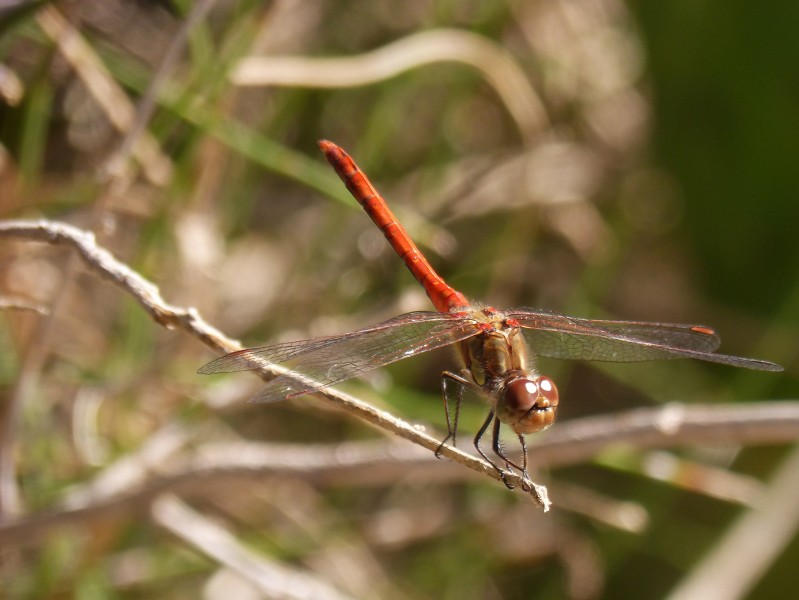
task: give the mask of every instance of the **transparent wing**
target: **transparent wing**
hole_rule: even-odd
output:
[[[707,326],[627,321],[597,320],[582,319],[533,309],[517,309],[505,312],[508,317],[518,321],[533,352],[542,356],[566,359],[629,362],[686,357],[757,370],[779,371],[783,368],[772,362],[714,353],[721,342],[715,331]]]
[[[321,337],[242,350],[221,357],[202,367],[198,372],[204,374],[249,370],[284,363],[291,370],[273,379],[253,400],[260,401],[274,401],[330,386],[401,359],[457,342],[480,332],[473,320],[444,313],[416,312],[402,315],[376,325],[342,335]]]
[[[337,342],[342,342],[365,334],[388,330],[400,325],[422,323],[452,323],[453,317],[445,313],[421,311],[399,315],[383,322],[368,327],[344,334],[325,336],[249,348],[227,354],[212,361],[198,369],[198,374],[211,374],[242,371],[255,370],[265,365],[276,365],[287,361],[294,357]]]

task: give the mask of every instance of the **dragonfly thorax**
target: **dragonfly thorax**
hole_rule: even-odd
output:
[[[474,382],[490,393],[504,380],[511,371],[519,371],[527,373],[529,369],[527,346],[518,326],[508,326],[503,314],[489,308],[471,313],[481,328],[481,333],[461,342],[460,352],[465,368],[469,371]]]

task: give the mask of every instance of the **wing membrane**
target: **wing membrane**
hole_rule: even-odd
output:
[[[397,316],[383,322],[345,334],[340,334],[286,342],[245,349],[227,354],[204,365],[197,372],[201,374],[211,374],[255,370],[265,365],[276,365],[287,361],[294,357],[337,342],[342,342],[365,334],[388,330],[403,324],[443,322],[449,323],[454,318],[447,314],[423,311],[418,311]]]
[[[584,319],[536,310],[521,309],[506,312],[507,316],[517,320],[524,330],[523,334],[534,352],[542,356],[555,358],[620,362],[631,362],[686,357],[751,369],[775,371],[782,370],[780,366],[768,361],[714,353],[720,343],[720,339],[712,329],[705,326],[676,324]]]
[[[229,354],[207,364],[198,371],[205,374],[257,369],[261,367],[285,363],[290,370],[270,381],[253,400],[260,401],[274,401],[327,387],[404,358],[441,347],[469,337],[479,332],[474,321],[443,313],[417,312],[403,315],[373,326],[339,336],[329,336],[248,349]]]

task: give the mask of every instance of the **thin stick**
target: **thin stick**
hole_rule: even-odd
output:
[[[102,519],[141,513],[160,494],[170,492],[186,496],[197,494],[203,495],[227,482],[240,481],[263,481],[265,477],[297,477],[319,485],[388,485],[411,474],[415,480],[444,484],[467,479],[467,472],[448,461],[436,460],[432,454],[417,447],[382,441],[369,441],[330,445],[280,444],[245,442],[204,444],[199,446],[189,459],[166,472],[160,471],[126,492],[90,483],[71,495],[70,506],[19,518],[0,521],[0,545],[32,543],[55,526],[80,525]],[[799,437],[799,400],[735,405],[684,405],[642,409],[606,416],[585,418],[559,424],[558,428],[530,440],[530,455],[535,469],[561,467],[585,463],[609,447],[625,445],[637,448],[668,448],[701,444],[742,445],[792,443]]]
[[[232,83],[244,86],[282,86],[324,88],[341,88],[367,85],[393,77],[408,70],[439,62],[459,62],[477,69],[497,93],[516,123],[525,142],[533,140],[548,125],[548,118],[544,105],[524,72],[508,52],[483,36],[461,30],[437,29],[411,35],[372,51],[354,56],[341,58],[318,58],[281,56],[251,56],[241,59],[231,75]]]
[[[344,594],[310,572],[279,563],[242,545],[235,536],[217,522],[206,517],[175,496],[166,495],[158,498],[152,505],[152,516],[160,526],[252,584],[267,597],[297,600],[311,598],[325,600],[345,600],[351,597]]]
[[[15,237],[71,246],[77,251],[81,259],[92,269],[134,297],[156,322],[168,328],[177,328],[186,331],[213,349],[228,352],[240,350],[241,345],[206,323],[195,309],[175,307],[169,304],[162,298],[158,287],[115,258],[109,251],[97,245],[94,234],[68,224],[44,220],[34,221],[18,221],[0,221],[0,236]],[[435,452],[439,447],[439,441],[386,412],[377,409],[364,402],[333,389],[328,389],[317,394],[336,406],[383,430],[431,450]],[[499,476],[495,469],[488,463],[451,447],[443,447],[439,454],[487,476],[499,480]],[[536,502],[546,511],[551,506],[544,486],[533,486],[530,492]],[[277,367],[265,366],[256,371],[262,378],[270,379],[285,371]],[[524,481],[517,474],[510,474],[505,477],[514,485],[520,488]]]

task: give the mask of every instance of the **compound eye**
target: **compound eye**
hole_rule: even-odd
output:
[[[498,399],[495,407],[496,415],[500,422],[511,425],[514,431],[519,434],[533,433],[547,428],[553,424],[555,420],[559,398],[557,388],[551,379],[545,376],[538,376],[532,379],[522,377],[509,381]]]
[[[540,386],[533,380],[525,378],[519,378],[510,382],[507,386],[504,393],[504,404],[507,410],[512,411],[519,411],[523,413],[528,411],[535,405],[539,395]]]
[[[539,406],[542,407],[547,405],[554,407],[558,406],[559,398],[559,394],[556,386],[553,380],[546,376],[540,376],[536,379],[540,394],[546,402],[539,401]]]

